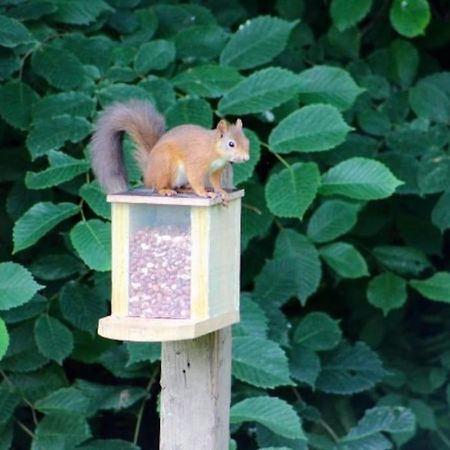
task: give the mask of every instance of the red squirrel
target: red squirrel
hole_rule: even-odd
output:
[[[241,119],[237,119],[236,124],[230,124],[224,120],[219,121],[216,128],[212,130],[196,125],[181,125],[167,131],[164,118],[149,102],[134,100],[124,103],[116,103],[106,109],[101,115],[92,138],[92,164],[93,170],[100,184],[107,193],[114,193],[125,191],[128,187],[127,176],[122,153],[122,139],[124,131],[128,133],[136,146],[135,157],[143,173],[144,187],[155,189],[159,194],[169,196],[176,195],[176,190],[188,184],[197,195],[203,197],[221,196],[226,201],[227,195],[221,184],[221,176],[229,162],[237,163],[249,161],[249,141],[243,132]],[[215,192],[208,192],[205,187],[208,178]]]

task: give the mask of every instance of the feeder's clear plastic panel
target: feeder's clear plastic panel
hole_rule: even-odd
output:
[[[130,206],[130,225],[129,246],[128,315],[134,317],[154,318],[187,319],[191,317],[191,239],[190,208],[183,206],[172,206],[136,204]]]

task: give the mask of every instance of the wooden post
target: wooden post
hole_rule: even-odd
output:
[[[162,343],[161,374],[161,411],[160,450],[228,450],[229,440],[229,418],[231,387],[231,327],[227,327],[217,331],[195,339]]]

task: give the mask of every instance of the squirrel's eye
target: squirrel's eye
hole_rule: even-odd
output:
[[[227,145],[232,148],[236,147],[235,146],[235,142],[233,140],[229,140],[231,141],[228,141]]]

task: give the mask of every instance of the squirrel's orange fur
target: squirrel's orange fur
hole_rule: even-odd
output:
[[[165,125],[164,119],[150,103],[138,101],[132,101],[125,103],[117,103],[105,110],[98,122],[92,141],[92,163],[94,172],[103,188],[109,193],[118,192],[127,189],[127,178],[123,160],[121,139],[123,132],[128,132],[136,146],[136,158],[143,173],[145,186],[156,190],[162,195],[175,195],[177,189],[189,184],[195,193],[200,196],[222,195],[225,199],[226,194],[221,185],[221,174],[229,162],[243,162],[249,160],[249,142],[242,130],[242,123],[239,118],[234,125],[221,120],[215,129],[210,130],[197,125],[184,125],[178,126],[164,133]],[[208,178],[215,192],[209,194],[204,186]]]

